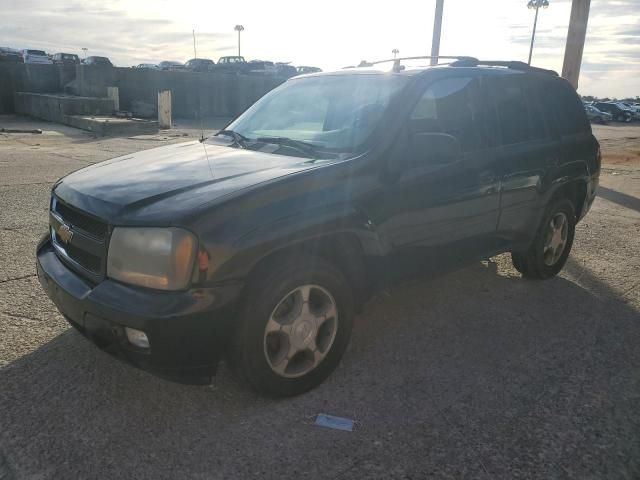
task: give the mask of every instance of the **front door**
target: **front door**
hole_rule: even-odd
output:
[[[499,176],[495,148],[490,145],[486,128],[490,105],[483,98],[479,79],[468,76],[456,76],[437,80],[427,85],[408,118],[399,143],[402,147],[397,148],[388,160],[392,174],[382,180],[385,186],[379,199],[378,219],[374,217],[380,237],[396,257],[407,257],[410,263],[423,253],[444,252],[460,257],[488,250],[495,234],[499,213]],[[461,154],[453,161],[445,163],[432,162],[427,158],[411,155],[408,147],[415,133],[443,133],[453,136],[460,142]]]

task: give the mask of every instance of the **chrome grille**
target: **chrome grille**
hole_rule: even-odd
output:
[[[54,196],[51,203],[50,218],[50,223],[52,243],[59,258],[84,277],[96,282],[102,280],[105,274],[106,252],[106,239],[108,231],[108,224],[97,218],[61,201]]]

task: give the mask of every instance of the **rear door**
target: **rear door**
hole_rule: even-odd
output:
[[[502,74],[488,76],[486,80],[488,93],[495,104],[495,115],[494,120],[496,125],[501,183],[501,211],[498,226],[498,233],[506,244],[515,243],[528,240],[537,226],[537,219],[541,206],[540,197],[547,172],[559,163],[558,149],[559,139],[554,137],[544,116],[538,92],[534,87],[534,83],[528,74],[506,72]]]

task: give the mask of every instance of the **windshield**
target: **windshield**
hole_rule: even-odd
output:
[[[227,128],[250,140],[268,137],[277,137],[306,142],[322,150],[341,153],[354,153],[367,140],[377,126],[392,98],[408,81],[408,77],[388,74],[360,74],[356,75],[341,75],[299,79],[287,82],[261,99],[231,124]]]
[[[36,50],[27,50],[27,53],[31,55],[41,56],[45,56],[46,55],[44,51]]]

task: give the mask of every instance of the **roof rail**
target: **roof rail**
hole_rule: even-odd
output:
[[[478,62],[477,58],[466,56],[414,56],[412,57],[403,57],[372,62],[363,62],[363,65],[369,66],[384,63],[393,62],[393,71],[396,72],[401,71],[404,67],[400,63],[401,61],[410,60],[437,59],[462,61],[469,62]]]
[[[466,67],[489,66],[505,67],[509,69],[521,71],[526,71],[550,74],[558,77],[558,73],[552,70],[545,69],[531,66],[525,62],[517,61],[506,61],[480,60],[469,57],[465,59],[462,59],[450,64],[450,66],[457,67]]]

